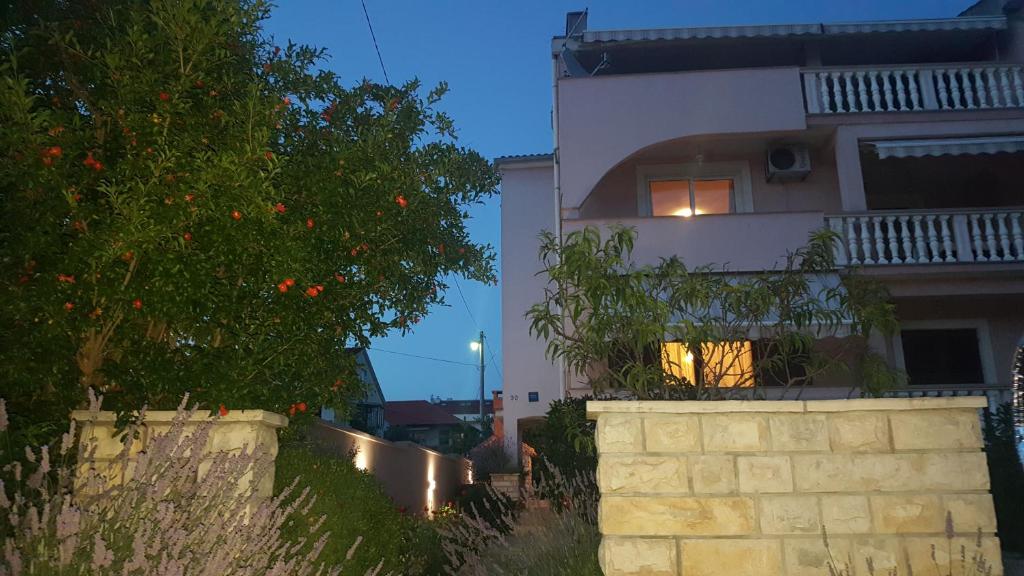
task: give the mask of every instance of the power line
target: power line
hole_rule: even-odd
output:
[[[371,36],[384,76],[386,83],[390,85],[390,82],[378,44],[370,18],[366,7],[365,0],[360,0],[364,14]]]
[[[373,351],[386,353],[434,361],[458,365],[470,366],[475,368],[479,366],[475,363],[462,362],[434,357],[418,355],[409,353],[395,351],[369,347],[368,349]]]
[[[484,332],[480,325],[476,320],[461,289],[461,287],[457,276],[452,276],[461,300],[467,313],[479,332]],[[498,374],[499,378],[503,379],[501,371],[494,357],[493,350],[489,347],[485,347],[489,354],[491,360],[491,364]]]

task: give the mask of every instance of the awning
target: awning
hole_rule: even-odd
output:
[[[839,35],[890,32],[909,32],[1003,30],[1007,28],[1006,16],[983,16],[939,19],[861,22],[829,24],[793,24],[698,27],[652,29],[600,30],[585,31],[582,35],[582,43],[671,41],[678,40],[740,38]]]
[[[1012,135],[1010,136],[995,136],[949,139],[888,140],[872,141],[866,143],[874,147],[880,159],[935,156],[948,155],[967,155],[1009,153],[1020,152],[1024,151],[1024,135]]]
[[[1007,28],[1007,20],[1005,16],[985,16],[983,17],[964,17],[944,19],[929,19],[894,21],[861,22],[830,24],[825,24],[823,29],[825,35],[891,32],[914,32],[984,30],[1002,30]]]
[[[814,34],[821,34],[821,24],[787,24],[785,25],[761,25],[681,28],[590,31],[583,33],[583,42],[624,42],[727,38],[773,37]]]

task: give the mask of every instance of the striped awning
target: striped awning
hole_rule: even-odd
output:
[[[651,29],[588,31],[583,34],[583,42],[623,42],[731,38],[771,37],[801,35],[816,35],[821,33],[821,24],[793,24],[791,25],[762,25]]]
[[[830,24],[823,25],[823,31],[825,35],[891,32],[912,32],[986,30],[1002,30],[1007,28],[1007,20],[1005,16],[986,16],[984,17],[967,17],[943,19],[929,19],[894,21],[861,22]]]
[[[1024,152],[1024,135],[1013,135],[1011,136],[993,136],[951,139],[884,140],[868,142],[876,151],[880,159],[953,155],[970,155]]]
[[[582,43],[671,41],[677,40],[772,37],[779,37],[811,35],[815,36],[889,32],[967,31],[972,30],[1002,30],[1007,28],[1006,16],[985,16],[942,19],[864,22],[829,24],[792,24],[702,27],[622,30],[599,30],[587,31],[582,34]]]

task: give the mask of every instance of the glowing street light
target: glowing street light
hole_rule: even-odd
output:
[[[481,431],[483,431],[484,421],[484,389],[485,385],[484,380],[485,373],[484,354],[484,334],[481,330],[477,341],[470,341],[470,349],[475,352],[479,353],[480,388],[479,391],[479,426]]]

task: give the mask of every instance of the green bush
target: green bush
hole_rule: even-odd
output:
[[[1000,540],[1002,548],[1024,553],[1024,472],[1019,451],[1020,438],[1015,426],[1013,408],[1010,402],[1002,405],[994,412],[985,410],[985,448],[991,481],[991,490],[994,502]]]
[[[315,453],[309,444],[294,442],[281,445],[276,462],[275,493],[289,485],[296,477],[300,477],[299,485],[309,487],[316,500],[307,518],[310,524],[325,515],[324,528],[331,536],[319,559],[329,565],[340,563],[358,537],[362,540],[348,565],[355,573],[362,574],[373,569],[383,560],[382,574],[432,575],[440,572],[443,561],[437,536],[431,522],[399,511],[372,474],[357,469],[352,461]],[[308,526],[293,523],[283,527],[283,537],[296,541],[308,533]]]

